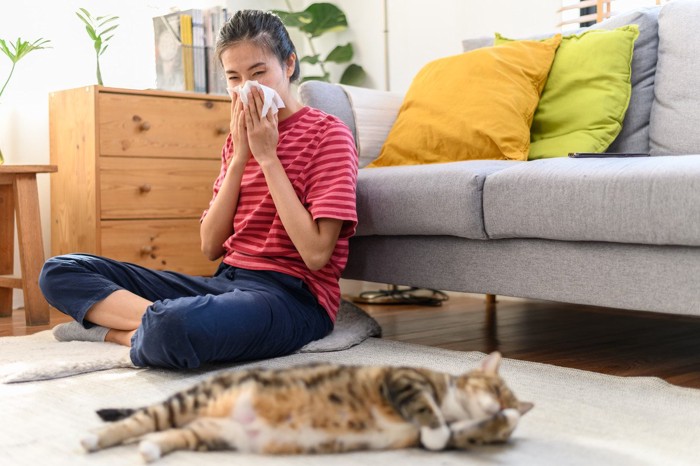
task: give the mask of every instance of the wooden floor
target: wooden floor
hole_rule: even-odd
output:
[[[547,363],[615,375],[632,376],[658,376],[675,385],[700,388],[700,319],[536,301],[518,301],[499,299],[491,312],[487,310],[488,306],[482,298],[460,295],[453,296],[440,307],[418,307],[414,305],[361,305],[382,325],[384,338],[456,350],[489,352],[497,349],[510,358]],[[70,319],[52,309],[50,326],[25,327],[24,312],[18,309],[12,317],[0,318],[0,336],[23,335],[46,329]]]

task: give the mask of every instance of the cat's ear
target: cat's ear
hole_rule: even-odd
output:
[[[502,358],[500,352],[496,351],[487,356],[482,360],[481,367],[484,372],[488,374],[497,375],[500,365]]]
[[[521,416],[523,415],[529,411],[534,407],[534,404],[530,402],[525,402],[519,401],[517,409]]]

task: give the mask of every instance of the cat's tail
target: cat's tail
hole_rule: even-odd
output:
[[[114,409],[110,408],[108,409],[101,409],[96,411],[99,417],[104,421],[110,422],[114,422],[128,417],[138,410],[134,409],[125,408],[119,409]]]

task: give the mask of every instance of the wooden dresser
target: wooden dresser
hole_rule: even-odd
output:
[[[199,218],[211,199],[213,183],[219,172],[221,150],[229,130],[230,100],[224,97],[199,94],[156,91],[140,91],[91,86],[52,93],[50,97],[50,161],[60,169],[51,178],[51,225],[52,255],[80,252],[97,254],[159,270],[169,270],[198,275],[211,275],[218,265],[207,260],[200,252]]]

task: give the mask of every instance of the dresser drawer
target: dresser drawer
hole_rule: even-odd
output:
[[[167,218],[199,217],[208,206],[212,196],[212,187],[220,169],[220,162],[212,160],[164,159],[112,157],[101,157],[99,162],[100,170],[100,210],[102,219]]]
[[[139,220],[129,221],[121,220],[101,221],[101,254],[114,259],[134,263],[151,269],[175,271],[188,274],[209,276],[215,272],[218,263],[207,260],[200,251],[199,220],[194,218],[187,220],[159,220],[147,221]]]
[[[219,159],[222,147],[229,131],[230,103],[225,101],[204,99],[189,99],[161,96],[136,95],[112,93],[98,93],[99,143],[100,155],[112,156],[196,158]]]

